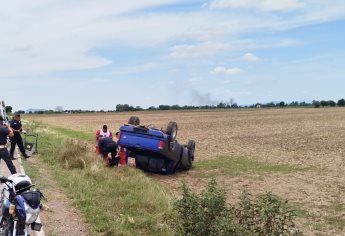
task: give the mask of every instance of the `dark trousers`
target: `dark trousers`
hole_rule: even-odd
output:
[[[1,148],[0,151],[0,159],[3,159],[5,162],[7,166],[11,173],[12,174],[13,174],[17,173],[16,169],[11,159],[8,151],[7,148]]]
[[[11,158],[13,158],[15,148],[16,144],[17,144],[20,150],[20,151],[24,157],[26,157],[25,148],[24,150],[23,142],[22,138],[20,134],[15,134],[11,139],[10,137],[11,142],[10,155]]]
[[[102,153],[103,158],[107,158],[109,153],[111,153],[111,158],[109,160],[109,166],[117,166],[118,164],[118,158],[116,157],[117,153],[117,144],[114,142],[108,143],[105,147],[100,149],[101,155]]]

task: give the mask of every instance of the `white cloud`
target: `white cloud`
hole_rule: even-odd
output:
[[[262,60],[257,56],[251,53],[247,53],[245,54],[244,54],[242,58],[246,61],[251,62],[258,62]]]
[[[199,81],[202,79],[199,77],[191,77],[193,78],[189,78],[188,80],[190,83],[194,83]]]
[[[177,45],[171,48],[171,52],[169,56],[170,58],[179,59],[196,58],[200,58],[212,56],[218,53],[223,52],[230,49],[232,47],[228,44],[221,43],[205,42],[207,43],[196,44],[192,45],[192,44]]]
[[[218,66],[216,67],[212,70],[210,72],[211,74],[228,75],[236,75],[242,73],[243,71],[239,68],[238,67],[228,68],[222,66]]]
[[[203,3],[201,7],[204,8],[205,8],[209,5],[208,4],[206,1],[205,3]]]
[[[227,8],[255,8],[262,11],[288,11],[297,9],[302,8],[306,5],[305,4],[299,0],[213,0],[210,5],[210,8],[213,9],[222,8],[220,9]]]
[[[142,72],[147,72],[152,70],[158,67],[159,64],[155,62],[150,62],[142,64],[132,67],[128,68],[130,69],[125,69],[125,71],[133,73]]]
[[[175,42],[200,42],[196,44],[181,44],[170,48],[170,58],[200,58],[213,56],[227,50],[233,49],[236,42],[246,40],[239,35],[243,32],[250,32],[264,29],[269,32],[338,19],[345,17],[345,2],[341,0],[335,0],[331,3],[307,0],[303,1],[305,7],[298,14],[287,17],[249,12],[218,12],[201,10],[192,12],[174,12],[174,14],[163,12],[145,12],[140,10],[165,4],[184,2],[180,0],[105,1],[107,0],[93,1],[39,0],[26,1],[14,0],[2,2],[0,10],[0,33],[2,37],[0,41],[0,77],[45,74],[57,71],[90,69],[105,66],[111,64],[113,60],[122,60],[116,55],[111,57],[106,54],[96,53],[96,49],[128,47],[138,49],[149,46],[167,48]],[[252,6],[257,9],[263,9],[268,11],[282,9],[297,9],[303,5],[302,1],[292,0],[244,0],[238,1],[214,0],[208,5],[212,8],[232,8]],[[261,47],[262,43],[254,40],[250,48]],[[281,47],[294,42],[288,41]],[[136,11],[140,13],[128,14]]]

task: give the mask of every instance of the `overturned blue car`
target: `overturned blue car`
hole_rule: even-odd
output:
[[[177,142],[176,137],[178,128],[176,122],[171,121],[165,130],[156,128],[152,126],[142,126],[138,117],[133,116],[129,119],[128,124],[121,125],[120,130],[120,136],[118,142],[118,144],[127,149],[128,156],[135,158],[136,167],[145,171],[150,172],[166,174],[171,174],[178,170],[187,170],[191,168],[194,160],[195,141],[190,139],[187,145],[182,145]]]

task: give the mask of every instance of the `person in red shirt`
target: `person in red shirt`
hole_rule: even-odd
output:
[[[111,131],[108,128],[106,124],[104,124],[102,128],[102,129],[97,130],[96,133],[96,153],[99,154],[100,154],[100,152],[98,144],[99,138],[103,138],[108,137],[112,139],[113,139],[113,135]]]
[[[125,148],[119,145],[118,146],[118,150],[119,164],[123,165],[127,165],[127,156]],[[116,132],[115,136],[116,134],[116,137],[117,141],[118,141],[120,137],[120,133],[118,132]]]

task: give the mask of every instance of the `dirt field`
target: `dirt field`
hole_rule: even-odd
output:
[[[259,194],[266,191],[270,191],[288,200],[298,209],[301,214],[300,226],[306,235],[345,235],[345,169],[345,108],[310,109],[267,109],[212,111],[162,112],[147,112],[135,113],[140,119],[142,124],[154,124],[158,127],[165,127],[168,122],[174,120],[179,124],[178,139],[181,143],[186,143],[190,139],[194,139],[197,143],[195,162],[196,168],[188,172],[177,174],[173,176],[164,176],[152,175],[152,177],[171,187],[176,193],[183,178],[197,190],[201,188],[208,181],[209,173],[216,170],[218,182],[227,190],[229,203],[235,201],[241,191],[246,190],[253,194]],[[103,114],[73,114],[37,116],[29,117],[55,127],[60,127],[87,132],[91,135],[105,123],[114,133],[122,123],[127,123],[130,113],[105,113]],[[203,168],[202,162],[213,158],[216,164],[220,156],[230,159],[238,158],[244,158],[262,163],[269,166],[284,164],[288,171],[281,170],[262,172],[253,170],[238,174],[226,174],[225,165],[220,164],[212,170]],[[293,169],[297,166],[306,168],[302,170]]]

